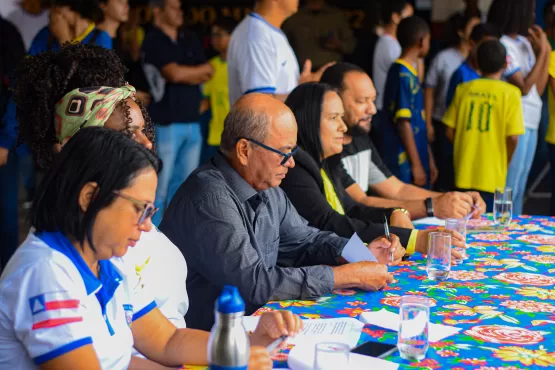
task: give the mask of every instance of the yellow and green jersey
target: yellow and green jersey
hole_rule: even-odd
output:
[[[212,79],[204,84],[203,91],[204,96],[210,100],[210,105],[212,118],[209,124],[207,143],[212,146],[219,146],[224,126],[224,121],[230,109],[228,83],[228,75],[227,62],[217,55],[208,62],[213,66],[214,72]]]
[[[458,85],[452,102],[443,118],[443,123],[449,127],[455,129],[454,154],[455,184],[457,188],[470,189],[493,193],[496,188],[505,186],[508,166],[507,137],[521,135],[525,133],[520,90],[511,84],[498,80],[482,78]]]

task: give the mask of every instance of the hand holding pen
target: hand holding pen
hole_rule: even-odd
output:
[[[383,215],[385,234],[387,239],[391,242],[391,236],[389,230],[388,222],[385,213]],[[394,253],[392,248],[390,248],[389,255],[389,259],[392,264],[394,261]]]

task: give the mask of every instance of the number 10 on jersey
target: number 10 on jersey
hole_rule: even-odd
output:
[[[477,118],[478,123],[477,127],[480,132],[488,132],[490,127],[490,120],[493,104],[486,101],[478,103],[472,99],[470,106],[470,111],[468,117],[468,121],[466,127],[466,132],[474,128],[474,124]]]

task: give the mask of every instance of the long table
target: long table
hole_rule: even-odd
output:
[[[469,234],[467,238],[470,259],[464,263],[453,267],[447,282],[427,281],[424,258],[415,255],[409,260],[389,269],[395,276],[396,282],[379,292],[369,293],[356,290],[338,290],[315,301],[290,301],[270,302],[255,314],[281,309],[290,310],[306,319],[341,317],[357,317],[363,312],[384,308],[397,313],[401,296],[409,294],[427,296],[432,299],[431,322],[463,328],[460,332],[440,342],[431,344],[425,360],[418,363],[411,363],[400,358],[398,353],[386,359],[400,364],[402,369],[451,369],[502,370],[555,368],[555,218],[522,216],[514,220],[506,232],[500,233],[483,233]],[[374,341],[396,344],[397,333],[367,324],[363,330],[359,343]],[[287,350],[277,355],[274,364],[276,368],[287,368]],[[489,218],[484,224],[492,223]]]

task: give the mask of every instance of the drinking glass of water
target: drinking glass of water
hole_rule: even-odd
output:
[[[460,233],[463,237],[466,245],[466,227],[467,221],[464,219],[458,219],[450,218],[445,220],[445,226],[446,230],[456,231]],[[455,260],[455,263],[459,264],[464,260],[468,259],[465,248],[455,248],[456,251],[460,252],[464,258]]]
[[[398,333],[398,348],[402,358],[411,361],[420,361],[424,359],[429,346],[428,334],[429,326],[429,310],[430,300],[426,297],[410,295],[401,297],[400,312],[400,325]]]
[[[493,214],[494,220],[496,224],[504,227],[508,227],[511,221],[512,217],[512,188],[498,188],[495,190],[494,201],[494,207]]]
[[[442,232],[431,232],[428,237],[427,275],[429,279],[439,281],[447,280],[451,266],[451,257],[452,237],[450,233]]]
[[[315,344],[315,356],[313,369],[318,370],[347,369],[349,365],[349,358],[350,350],[349,346],[343,343],[326,342],[322,343]]]

